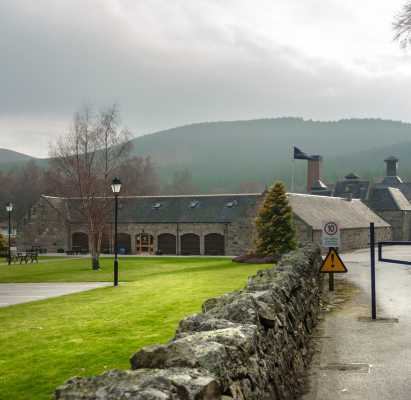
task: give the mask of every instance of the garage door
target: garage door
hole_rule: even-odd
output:
[[[176,236],[172,234],[160,234],[158,237],[158,250],[162,250],[164,254],[176,255]]]
[[[118,252],[121,248],[125,248],[126,252],[126,254],[131,254],[131,235],[124,233],[119,233],[117,236],[117,246]]]
[[[210,250],[214,250],[217,251],[217,255],[225,255],[224,236],[220,234],[212,233],[205,236],[205,255],[210,255]]]
[[[72,236],[72,246],[80,246],[85,249],[89,250],[89,238],[87,234],[85,233],[81,233],[77,232],[79,233],[74,233]]]
[[[108,234],[104,233],[103,232],[101,240],[100,253],[104,253],[103,252],[104,249],[108,249],[111,250],[110,242],[110,238]],[[97,246],[98,237],[98,233],[94,235],[95,239],[95,246]],[[113,246],[114,248],[114,243]]]
[[[188,252],[190,256],[191,255],[200,255],[200,238],[198,235],[192,234],[185,234],[181,236],[181,252]]]

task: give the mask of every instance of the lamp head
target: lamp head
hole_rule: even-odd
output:
[[[6,209],[9,213],[10,212],[11,212],[13,208],[13,204],[9,202],[8,204],[7,202]]]
[[[112,182],[111,181],[111,186],[112,190],[115,195],[119,194],[119,191],[120,193],[122,183],[121,182],[116,176]]]

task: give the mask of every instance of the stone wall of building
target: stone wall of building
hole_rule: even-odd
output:
[[[340,245],[339,249],[340,253],[348,250],[365,248],[369,247],[369,234],[370,232],[369,228],[354,228],[350,229],[341,229]],[[375,242],[380,241],[387,241],[392,240],[392,227],[381,227],[379,228],[375,228]],[[321,254],[328,254],[329,248],[322,247],[322,230],[315,230],[313,233],[314,243],[321,247]]]
[[[389,223],[390,223],[393,229],[393,239],[391,240],[398,241],[410,241],[411,217],[411,211],[378,211],[378,215],[379,214]]]
[[[188,233],[197,234],[200,238],[200,254],[204,254],[205,250],[204,247],[205,235],[212,233],[216,233],[226,237],[227,228],[227,224],[221,223],[143,223],[118,223],[118,233],[125,233],[131,236],[131,244],[132,252],[135,252],[136,242],[135,237],[143,232],[151,235],[155,238],[154,245],[154,251],[158,250],[157,236],[161,234],[167,233],[175,235],[177,239],[176,244],[176,254],[181,254],[181,236]],[[79,224],[70,224],[70,240],[72,241],[73,234],[77,232],[87,233],[83,227]],[[108,223],[105,233],[109,235],[112,246],[114,248],[114,224]]]
[[[50,253],[57,252],[57,248],[67,248],[69,242],[68,229],[68,222],[47,200],[41,198],[17,221],[17,251],[24,251],[33,245],[40,245]]]
[[[263,196],[255,202],[244,211],[238,218],[227,225],[226,246],[226,255],[239,255],[244,253],[253,248],[252,238],[257,236],[257,231],[253,221],[257,217],[259,209],[263,201]]]
[[[296,236],[297,240],[301,242],[313,242],[313,231],[312,227],[302,220],[299,216],[294,213],[293,214],[294,227],[297,229]]]
[[[316,323],[320,305],[320,295],[323,285],[323,276],[318,271],[322,262],[319,246],[308,244],[284,256],[275,268],[258,271],[257,275],[250,277],[245,289],[207,300],[202,307],[204,313],[192,315],[180,321],[175,337],[163,345],[157,344],[141,349],[130,358],[132,371],[111,370],[100,375],[87,378],[78,377],[70,378],[55,390],[52,400],[91,399],[210,400],[293,400],[300,380],[306,373],[307,361],[306,357],[309,334]]]

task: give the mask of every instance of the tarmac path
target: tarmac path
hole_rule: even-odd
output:
[[[361,289],[361,293],[352,300],[327,316],[325,321],[319,326],[321,338],[316,339],[319,352],[313,358],[310,380],[311,391],[303,397],[303,400],[331,400],[343,398],[353,400],[384,400],[388,399],[405,400],[411,399],[411,266],[389,263],[378,262],[376,253],[376,279],[377,321],[371,321],[371,290],[370,267],[370,250],[361,250],[353,253],[342,254],[341,257],[348,270],[348,274],[340,274],[339,279],[348,279]],[[383,247],[383,257],[411,262],[411,246]],[[378,318],[387,318],[379,321]],[[324,289],[328,291],[328,286]]]
[[[113,285],[113,283],[107,282],[75,282],[73,283],[59,282],[57,283],[0,283],[0,307],[6,307],[12,305],[50,298],[84,291],[101,287]]]

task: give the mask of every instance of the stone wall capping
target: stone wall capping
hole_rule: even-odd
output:
[[[206,300],[202,306],[203,313],[193,314],[181,320],[172,339],[167,344],[155,344],[139,350],[130,358],[132,371],[112,370],[91,378],[72,377],[56,389],[53,400],[67,400],[75,398],[86,400],[95,399],[97,394],[103,398],[123,398],[163,400],[172,399],[198,400],[258,399],[267,400],[294,399],[300,378],[305,375],[307,363],[306,359],[309,334],[316,323],[320,305],[320,296],[323,286],[323,275],[318,273],[322,260],[319,247],[314,244],[302,244],[298,249],[285,255],[275,268],[259,270],[256,275],[250,277],[244,289],[225,294],[219,297]]]

